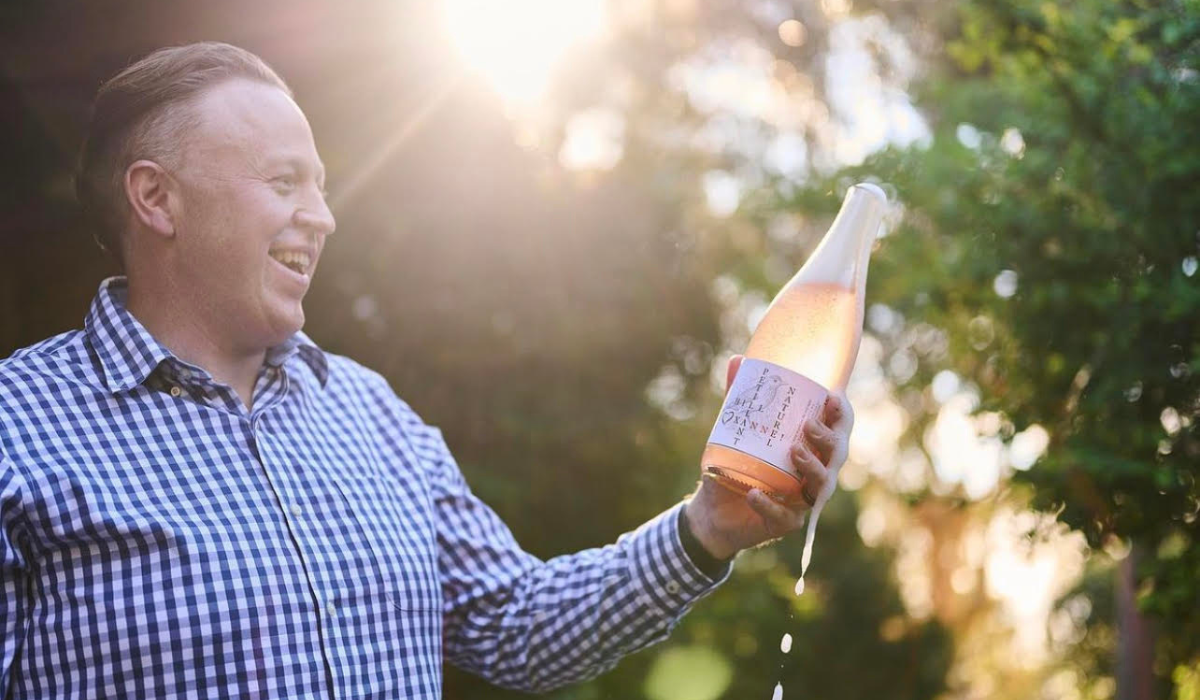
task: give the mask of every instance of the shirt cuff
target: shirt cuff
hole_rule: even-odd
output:
[[[679,510],[685,506],[681,503],[664,512],[639,528],[632,536],[632,555],[633,575],[641,586],[646,597],[655,607],[668,616],[682,615],[698,600],[712,591],[729,577],[733,565],[727,561],[716,577],[710,577],[700,570],[688,555],[681,540],[679,525]]]
[[[690,525],[685,501],[684,507],[678,508],[678,522],[677,526],[682,546],[689,558],[698,569],[711,579],[718,579],[722,574],[732,558],[718,559],[708,551],[695,535]]]

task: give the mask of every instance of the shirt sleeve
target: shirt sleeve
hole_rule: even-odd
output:
[[[613,667],[624,656],[664,639],[693,604],[728,578],[731,567],[726,565],[715,580],[702,573],[687,555],[680,540],[678,504],[610,545],[542,561],[520,549],[510,531],[490,508],[471,493],[438,430],[422,425],[416,449],[429,473],[438,520],[439,566],[444,599],[445,649],[447,660],[496,684],[533,693],[588,679]]]
[[[27,613],[27,579],[25,558],[14,540],[15,524],[20,514],[22,489],[15,467],[4,455],[0,453],[0,630],[4,638],[0,641],[0,697],[8,697],[12,667],[24,636],[23,632]]]

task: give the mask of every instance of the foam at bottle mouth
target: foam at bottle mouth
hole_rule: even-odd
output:
[[[883,189],[873,183],[863,182],[865,183],[858,183],[852,188],[860,188],[872,193],[878,197],[883,205],[887,205],[887,196]]]

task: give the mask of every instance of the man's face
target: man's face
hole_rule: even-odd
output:
[[[307,120],[296,104],[280,88],[236,78],[205,91],[191,107],[199,124],[183,139],[181,163],[174,173],[181,195],[176,220],[176,244],[165,263],[189,299],[182,305],[197,314],[190,322],[203,324],[215,343],[242,352],[256,352],[284,341],[302,327],[305,319],[302,304],[327,235],[333,232],[336,223],[323,198],[324,173]]]

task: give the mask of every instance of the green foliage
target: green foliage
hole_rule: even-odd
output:
[[[776,681],[782,682],[786,696],[798,692],[809,697],[866,699],[884,697],[915,700],[935,697],[943,689],[952,646],[945,630],[935,622],[909,620],[890,580],[891,554],[885,550],[867,549],[854,529],[858,511],[850,494],[840,494],[829,505],[821,520],[812,566],[806,578],[806,593],[796,598],[793,589],[800,568],[801,542],[787,542],[743,555],[731,580],[689,616],[675,636],[714,646],[736,662],[737,673],[724,699],[768,697]],[[789,655],[779,651],[782,635],[791,634],[795,641]]]
[[[1036,422],[1048,430],[1052,441],[1043,459],[1016,479],[1032,487],[1033,503],[1086,534],[1093,548],[1120,537],[1151,553],[1142,564],[1140,606],[1156,619],[1163,673],[1200,656],[1200,618],[1194,614],[1200,570],[1197,536],[1200,397],[1200,197],[1200,3],[1087,0],[1073,3],[974,0],[956,5],[957,33],[948,42],[944,62],[920,90],[920,101],[934,117],[932,142],[915,149],[881,153],[841,177],[876,175],[895,185],[907,213],[874,258],[869,298],[948,333],[949,351],[907,383],[919,391],[931,372],[947,366],[979,387],[983,408],[1007,416],[1006,438]],[[1001,273],[1017,281],[1016,293],[1002,297]]]
[[[1074,682],[1086,693],[1084,697],[1112,697],[1112,693],[1095,692],[1112,683],[1115,674],[1117,638],[1116,611],[1113,586],[1114,568],[1108,557],[1098,556],[1091,559],[1079,585],[1058,604],[1058,612],[1068,614],[1079,631],[1079,638],[1068,640],[1071,645],[1065,655],[1074,674]]]
[[[645,693],[649,700],[717,700],[728,687],[733,675],[733,670],[728,660],[709,646],[698,646],[692,647],[676,646],[659,654],[645,682]]]

